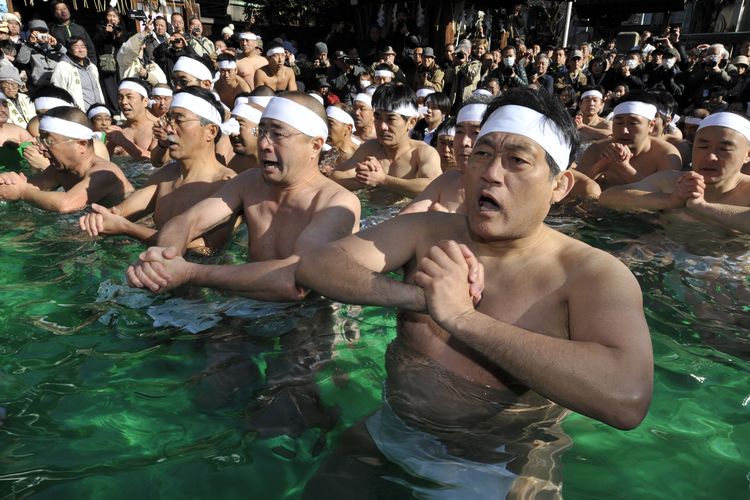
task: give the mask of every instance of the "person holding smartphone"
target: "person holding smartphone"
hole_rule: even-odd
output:
[[[48,84],[58,61],[62,58],[64,51],[55,37],[49,34],[48,26],[42,19],[32,19],[28,25],[29,33],[28,40],[20,47],[15,61],[19,67],[26,70],[29,77],[28,86],[32,89],[42,85]]]

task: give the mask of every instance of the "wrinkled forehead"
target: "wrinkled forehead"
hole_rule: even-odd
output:
[[[699,141],[712,142],[717,142],[729,144],[739,147],[750,148],[750,141],[741,133],[729,127],[717,126],[706,126],[697,131],[695,139],[696,145]]]

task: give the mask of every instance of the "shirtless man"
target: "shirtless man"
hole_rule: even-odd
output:
[[[257,144],[257,129],[263,112],[248,104],[239,102],[232,111],[232,115],[239,123],[239,133],[230,135],[230,140],[235,154],[228,166],[235,172],[240,173],[246,170],[259,167]]]
[[[217,161],[215,155],[215,145],[221,132],[222,114],[221,105],[210,92],[199,87],[189,87],[175,94],[169,113],[166,117],[170,155],[173,161],[154,173],[144,186],[121,203],[109,209],[93,203],[91,213],[80,217],[79,227],[91,236],[120,234],[132,237],[148,244],[154,244],[159,230],[171,219],[212,195],[230,179],[235,176],[234,172]],[[188,246],[213,251],[221,248],[232,233],[234,219],[220,225],[192,240]],[[155,228],[134,222],[152,213]]]
[[[166,84],[158,84],[151,89],[151,100],[155,102],[148,108],[150,112],[155,118],[160,118],[166,114],[170,108],[173,96],[173,90]]]
[[[118,90],[118,101],[121,112],[126,120],[124,127],[112,125],[106,129],[108,150],[111,155],[119,155],[126,154],[136,159],[150,159],[151,151],[156,145],[156,140],[153,135],[152,129],[157,120],[147,109],[149,101],[150,88],[147,88],[148,84],[136,78],[125,78],[120,83]]]
[[[252,90],[255,85],[255,74],[258,69],[268,64],[268,62],[265,58],[258,54],[256,50],[258,41],[260,37],[250,32],[244,32],[239,35],[240,50],[242,54],[242,58],[238,59],[237,63],[238,75],[248,83]]]
[[[93,145],[94,133],[89,126],[89,122],[85,114],[77,108],[69,107],[57,107],[47,112],[40,122],[40,147],[44,155],[51,159],[54,166],[27,179],[23,173],[7,172],[0,175],[0,200],[7,201],[22,200],[33,204],[44,210],[65,213],[80,210],[90,203],[98,203],[109,206],[119,202],[133,191],[133,187],[116,165],[95,155]],[[56,191],[61,186],[65,191]]]
[[[230,54],[221,54],[218,58],[218,64],[220,76],[219,80],[215,84],[214,89],[219,95],[223,104],[230,108],[234,106],[237,95],[244,92],[250,92],[251,88],[249,84],[242,78],[238,76],[237,62],[234,56]]]
[[[604,105],[603,96],[602,92],[598,89],[585,90],[581,95],[580,104],[580,112],[576,117],[576,126],[582,139],[586,141],[594,141],[604,139],[610,136],[612,132],[612,126],[611,122],[600,116]]]
[[[465,193],[463,182],[463,175],[466,169],[467,163],[480,129],[481,120],[487,108],[486,98],[473,98],[461,107],[456,119],[455,132],[453,143],[454,155],[457,169],[446,171],[438,177],[400,213],[404,214],[422,212],[430,210],[457,213],[465,213],[464,205]]]
[[[297,91],[295,75],[292,69],[284,65],[286,54],[285,49],[280,46],[269,48],[266,54],[268,64],[257,69],[254,76],[254,86],[266,85],[277,92],[284,91]]]
[[[372,107],[372,96],[366,93],[357,93],[353,103],[353,113],[355,126],[355,130],[352,136],[352,140],[359,145],[369,140],[377,139],[375,130],[374,119],[374,113]]]
[[[350,189],[358,189],[368,186],[381,186],[390,191],[412,198],[421,193],[431,180],[440,175],[440,159],[435,149],[423,142],[409,138],[409,132],[415,125],[418,114],[415,94],[409,87],[398,85],[383,85],[378,88],[372,98],[377,139],[365,142],[349,160],[337,166],[330,177]]]
[[[440,157],[441,163],[441,169],[443,173],[452,170],[457,170],[457,166],[454,154],[455,124],[455,119],[448,119],[441,124],[436,131],[437,139],[436,149]]]
[[[182,56],[176,62],[173,73],[173,80],[178,91],[193,86],[211,90],[213,77],[209,69],[201,60],[186,56]],[[152,128],[152,134],[157,143],[150,153],[151,164],[158,168],[169,162],[169,145],[167,141],[168,132],[163,121],[158,121]],[[217,158],[223,165],[228,165],[234,155],[228,135],[222,135],[216,147]]]
[[[614,108],[613,129],[612,137],[593,144],[584,153],[577,168],[579,172],[594,180],[600,185],[602,190],[612,186],[631,183],[644,178],[658,171],[669,170],[681,170],[682,160],[677,149],[666,141],[650,136],[657,110],[655,106],[649,103],[647,94],[640,92],[631,92]]]
[[[346,105],[339,104],[326,107],[326,113],[328,117],[329,137],[329,142],[338,152],[338,157],[335,164],[339,164],[351,158],[359,146],[351,140],[354,125],[354,121],[350,113],[343,107]]]
[[[330,242],[352,233],[359,228],[360,205],[358,198],[328,179],[318,171],[318,157],[328,135],[324,109],[312,97],[296,92],[287,92],[272,100],[263,114],[258,132],[258,146],[261,168],[247,170],[230,181],[213,196],[197,204],[183,214],[169,221],[159,232],[156,245],[142,255],[140,261],[129,268],[127,274],[131,286],[146,287],[155,292],[167,290],[185,284],[228,290],[260,300],[294,301],[303,299],[307,291],[297,286],[294,280],[294,273],[300,257]],[[231,219],[238,214],[243,214],[249,233],[248,263],[241,265],[202,265],[188,262],[181,257],[188,243],[198,235]]]
[[[442,492],[456,491],[456,497],[503,497],[536,480],[529,476],[513,480],[492,475],[492,491],[481,491],[480,483],[460,484],[465,469],[475,469],[477,479],[484,475],[484,464],[510,461],[511,474],[520,441],[535,439],[528,432],[540,419],[565,415],[554,403],[621,429],[632,429],[644,419],[651,401],[653,369],[651,344],[639,284],[627,268],[615,258],[543,225],[551,204],[565,197],[573,178],[557,166],[569,164],[576,131],[564,109],[551,95],[515,88],[492,103],[466,170],[467,215],[430,212],[395,218],[303,257],[296,272],[298,282],[335,301],[399,308],[398,335],[386,353],[387,375],[384,407],[366,420],[366,430],[383,456],[408,468],[424,489],[434,480]],[[404,282],[394,279],[387,274],[405,268]],[[526,446],[542,448],[553,443],[541,441]],[[469,458],[454,455],[465,448]],[[350,455],[365,459],[355,448]],[[474,439],[476,433],[490,441]]]
[[[750,122],[745,117],[727,112],[720,112],[703,119],[697,131],[692,153],[692,171],[687,172],[671,171],[658,172],[636,183],[610,188],[601,194],[600,204],[618,210],[633,211],[645,210],[650,211],[677,210],[694,220],[750,234],[750,176],[741,173],[742,166],[750,160]]]

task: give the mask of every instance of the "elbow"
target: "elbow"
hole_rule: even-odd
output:
[[[314,265],[309,257],[302,257],[296,267],[294,275],[295,286],[313,287]]]
[[[643,387],[628,393],[616,395],[615,400],[610,402],[604,410],[605,414],[598,419],[604,423],[620,430],[631,430],[639,426],[646,416],[650,407],[652,392],[650,383],[647,387]]]
[[[86,202],[82,202],[71,200],[65,200],[57,204],[54,208],[56,212],[63,213],[69,213],[76,212],[82,210],[86,207]]]

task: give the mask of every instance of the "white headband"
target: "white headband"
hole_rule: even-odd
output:
[[[328,137],[328,125],[321,117],[306,107],[283,97],[275,97],[268,105],[262,115],[262,118],[277,120],[287,124],[308,136],[313,137],[322,137],[325,141]]]
[[[262,112],[256,108],[243,103],[237,103],[231,113],[232,115],[246,119],[253,123],[258,124],[260,121],[262,114]]]
[[[742,116],[727,112],[720,112],[718,113],[712,114],[705,118],[697,129],[699,131],[704,128],[713,126],[724,127],[734,130],[744,136],[750,142],[750,121]]]
[[[417,97],[422,97],[422,98],[426,97],[431,94],[435,93],[436,92],[432,89],[426,88],[420,88],[416,93]]]
[[[74,105],[61,99],[52,97],[40,97],[34,100],[34,105],[37,110],[50,110],[59,107],[70,107],[74,106]]]
[[[239,38],[254,41],[256,41],[261,39],[261,37],[254,34],[250,32],[242,32],[244,33],[240,33]]]
[[[438,133],[438,136],[455,136],[456,132],[456,131],[455,127],[451,127],[444,129]]]
[[[239,104],[248,104],[249,100],[250,99],[246,96],[237,96],[234,101],[234,105],[236,106]]]
[[[103,106],[97,106],[90,108],[86,116],[90,119],[99,114],[106,114],[111,117],[111,113],[109,109]]]
[[[173,93],[172,89],[160,87],[156,87],[152,89],[151,95],[154,96],[162,96],[169,97],[173,96]]]
[[[565,170],[569,167],[571,148],[567,143],[559,127],[547,117],[527,107],[516,105],[506,105],[498,108],[492,113],[481,128],[476,141],[489,133],[500,132],[519,134],[532,140],[541,146],[554,160],[560,169]]]
[[[141,95],[146,98],[150,97],[145,87],[133,81],[127,80],[122,82],[121,82],[118,88],[118,91],[123,89],[127,90],[131,90]]]
[[[703,120],[702,118],[692,117],[687,117],[683,120],[686,124],[695,125],[699,125],[701,124]]]
[[[376,70],[374,73],[374,77],[387,77],[394,78],[394,74],[392,71],[388,70]]]
[[[354,121],[350,114],[340,108],[333,106],[329,106],[326,110],[326,115],[331,118],[345,124],[355,127]]]
[[[268,57],[270,57],[276,54],[282,54],[286,53],[284,48],[280,46],[276,46],[271,48],[267,50],[266,55]]]
[[[39,129],[44,132],[57,134],[74,139],[89,140],[93,138],[93,133],[92,129],[83,125],[70,121],[59,118],[47,116],[43,116],[39,123]]]
[[[247,98],[249,104],[255,104],[264,108],[268,106],[268,105],[275,96],[251,96]]]
[[[208,68],[202,63],[194,59],[183,56],[178,59],[173,68],[173,72],[181,71],[193,76],[202,81],[206,80],[211,81],[213,80],[213,76]]]
[[[402,104],[395,108],[391,107],[387,108],[377,108],[380,110],[390,113],[394,113],[399,114],[403,116],[410,117],[415,117],[420,115],[419,111],[417,107],[413,105],[409,104]]]
[[[236,120],[231,119],[226,122],[223,122],[221,114],[209,101],[186,92],[179,92],[175,95],[171,104],[170,109],[177,108],[183,108],[194,113],[199,116],[220,127],[222,133],[229,135],[239,133],[239,125]]]
[[[372,96],[365,93],[358,93],[355,97],[355,102],[360,102],[366,105],[371,108],[372,108]]]
[[[483,115],[486,110],[488,106],[486,104],[478,103],[470,104],[464,106],[460,109],[456,121],[456,125],[464,122],[481,122]]]
[[[596,90],[591,90],[584,92],[581,96],[581,100],[587,97],[595,97],[601,99],[603,99],[603,95],[600,91]]]
[[[315,93],[311,93],[307,94],[309,95],[317,100],[321,105],[325,105],[323,98],[319,95]]]
[[[489,97],[493,97],[492,93],[488,90],[484,89],[477,89],[471,94],[474,95],[485,96]]]
[[[613,116],[616,116],[626,114],[633,114],[642,116],[649,120],[653,120],[656,115],[657,109],[654,105],[638,101],[628,101],[618,104],[613,111]]]
[[[221,69],[230,69],[237,68],[237,64],[236,61],[228,60],[222,60],[218,62],[218,68]]]

